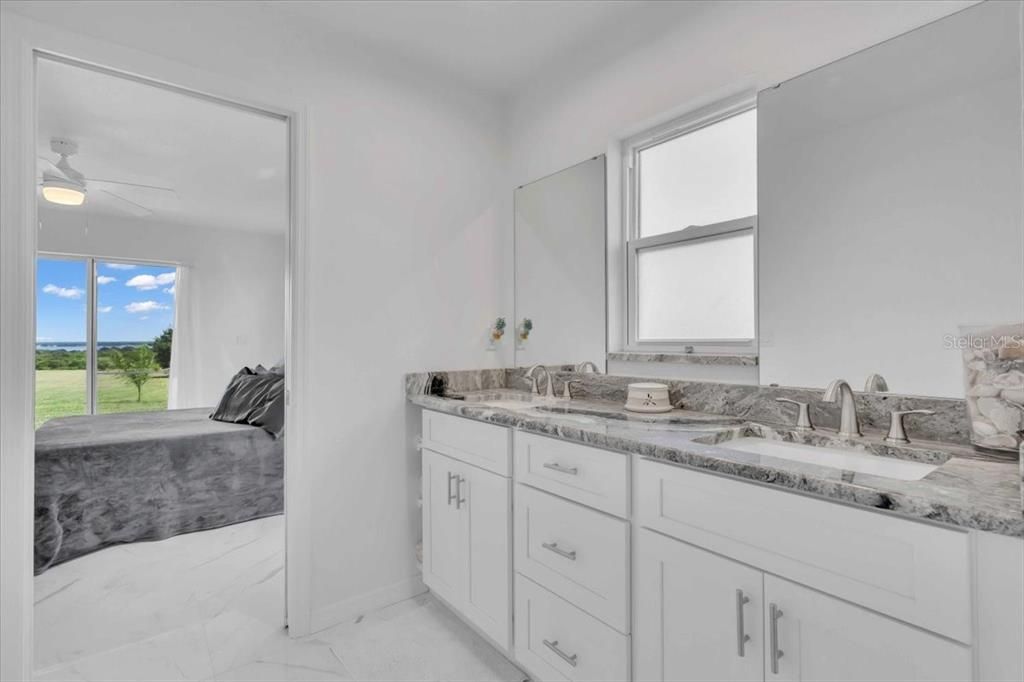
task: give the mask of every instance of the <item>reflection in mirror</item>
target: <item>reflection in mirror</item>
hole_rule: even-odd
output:
[[[761,383],[815,387],[843,376],[859,389],[872,373],[880,373],[893,393],[964,398],[962,353],[953,343],[962,326],[987,327],[1020,321],[1024,303],[1024,229],[1022,225],[1021,60],[1017,3],[990,2],[978,5],[784,83],[759,95],[758,178],[759,319]]]
[[[592,361],[603,371],[606,360],[606,301],[605,272],[606,244],[606,196],[605,157],[601,155],[521,187],[515,191],[515,316],[514,320],[515,364],[521,366],[539,363],[547,365]]]

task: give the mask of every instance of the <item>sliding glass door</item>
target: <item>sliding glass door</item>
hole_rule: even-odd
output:
[[[85,260],[54,257],[40,257],[37,262],[36,314],[37,318],[36,343],[36,368],[35,421],[37,429],[43,422],[56,417],[86,414],[90,412],[88,397],[88,280],[88,264]]]
[[[96,292],[96,344],[97,362],[96,385],[96,408],[97,413],[167,410],[168,381],[171,337],[174,318],[174,289],[176,272],[174,267],[153,264],[97,261]]]
[[[51,418],[69,415],[166,410],[173,329],[176,269],[173,265],[64,256],[39,256],[37,274],[36,426]]]

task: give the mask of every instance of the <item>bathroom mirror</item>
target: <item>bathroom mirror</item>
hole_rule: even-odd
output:
[[[1024,311],[1024,255],[1020,9],[1017,3],[985,2],[761,92],[758,98],[758,282],[760,383],[816,387],[843,376],[859,391],[871,372],[885,376],[890,392],[964,398],[962,355],[953,342],[963,326],[988,327],[1020,321]]]
[[[606,180],[605,155],[600,155],[518,188],[514,193],[515,226],[515,318],[508,322],[510,341],[515,344],[515,365],[578,363],[590,359],[604,372],[606,357]]]

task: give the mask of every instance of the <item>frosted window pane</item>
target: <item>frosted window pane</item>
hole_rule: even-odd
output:
[[[640,180],[639,195],[639,236],[645,237],[683,229],[690,226],[712,224],[756,214],[756,109],[748,111],[657,145],[639,153]]]
[[[753,235],[748,232],[726,237],[639,250],[637,256],[638,339],[645,340],[754,339],[754,268]]]

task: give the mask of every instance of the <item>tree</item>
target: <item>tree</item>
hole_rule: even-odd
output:
[[[166,369],[170,366],[173,329],[169,327],[162,332],[162,334],[155,338],[152,347],[156,357],[156,361],[160,367]]]
[[[131,350],[117,350],[112,353],[114,365],[120,378],[137,389],[137,400],[141,403],[141,392],[143,387],[150,379],[153,371],[156,367],[156,355],[150,346],[139,346]]]

